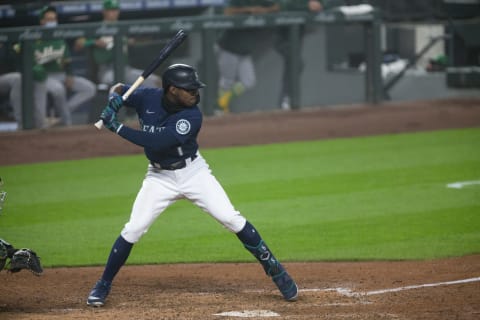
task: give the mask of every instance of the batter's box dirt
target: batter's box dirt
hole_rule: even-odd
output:
[[[0,298],[0,315],[6,319],[117,319],[236,319],[240,317],[222,316],[218,314],[233,311],[265,310],[277,313],[281,319],[469,319],[477,319],[480,314],[480,281],[430,287],[420,287],[402,291],[371,295],[365,294],[374,291],[480,277],[480,254],[458,258],[428,261],[383,262],[301,263],[285,263],[286,267],[297,280],[300,288],[300,296],[298,302],[285,302],[257,263],[235,264],[198,264],[127,266],[120,272],[104,308],[93,308],[86,306],[86,298],[92,285],[101,273],[102,267],[82,268],[47,268],[41,277],[35,277],[29,273],[21,272],[16,274],[0,273],[3,289]]]

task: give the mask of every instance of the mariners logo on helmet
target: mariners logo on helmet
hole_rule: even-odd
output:
[[[176,126],[176,130],[179,134],[184,135],[190,132],[191,126],[189,121],[184,119],[181,119],[177,121]]]

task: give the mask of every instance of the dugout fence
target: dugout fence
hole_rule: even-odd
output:
[[[203,81],[210,85],[204,89],[201,106],[206,115],[213,115],[213,107],[216,103],[218,78],[216,62],[215,46],[219,33],[226,29],[235,28],[285,28],[288,34],[289,52],[289,72],[292,76],[288,90],[291,98],[291,105],[293,109],[301,107],[300,54],[298,49],[301,45],[300,34],[301,26],[336,25],[358,25],[363,35],[363,46],[366,68],[364,72],[364,101],[373,105],[382,101],[382,85],[381,65],[382,59],[381,46],[380,13],[376,10],[362,14],[346,15],[339,10],[333,9],[313,15],[298,12],[278,13],[259,16],[226,16],[220,15],[153,19],[120,21],[114,24],[88,23],[63,24],[54,29],[46,29],[38,26],[32,27],[4,28],[0,29],[0,41],[6,45],[21,43],[23,49],[21,58],[22,72],[22,99],[23,128],[28,129],[33,128],[33,94],[33,76],[31,71],[33,67],[33,45],[36,40],[61,39],[71,40],[81,37],[90,37],[111,36],[117,44],[121,44],[124,37],[145,37],[162,34],[167,36],[182,28],[188,33],[195,33],[199,37],[188,39],[185,45],[189,48],[186,55],[193,50],[201,55],[197,66]],[[121,45],[115,45],[114,49],[114,73],[116,82],[123,82],[126,61]],[[145,61],[145,67],[150,62]]]

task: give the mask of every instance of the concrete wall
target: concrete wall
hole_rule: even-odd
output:
[[[362,102],[364,98],[364,74],[359,72],[332,72],[327,70],[326,33],[325,27],[318,26],[312,29],[306,34],[303,43],[302,56],[305,66],[300,78],[301,102],[301,107],[305,107]],[[257,86],[233,102],[231,108],[232,112],[241,112],[257,110],[272,110],[280,108],[281,84],[283,69],[282,57],[273,49],[269,49],[264,52],[254,55],[257,78]]]
[[[316,26],[310,30],[304,38],[302,56],[305,63],[305,68],[301,75],[301,107],[317,107],[335,105],[362,103],[365,101],[365,84],[364,73],[352,68],[337,69],[333,71],[327,68],[327,45],[331,45],[332,38],[344,45],[355,42],[353,46],[357,48],[359,44],[355,37],[361,34],[361,29],[346,34],[340,29],[332,36],[332,30],[327,31],[326,26]],[[283,67],[281,56],[271,48],[254,56],[258,82],[257,86],[233,102],[231,108],[232,112],[243,112],[259,110],[270,110],[279,109],[279,101],[281,86],[281,78]],[[418,69],[407,71],[406,75],[390,90],[390,98],[394,101],[404,101],[422,99],[430,99],[469,96],[480,97],[480,90],[452,89],[447,87],[445,73],[428,73]],[[420,50],[425,42],[425,38],[431,35],[432,29],[421,26],[417,34],[416,47]],[[442,51],[437,45],[425,57],[434,57]]]

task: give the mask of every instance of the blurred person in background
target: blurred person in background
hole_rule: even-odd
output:
[[[114,83],[114,73],[113,69],[114,59],[113,49],[114,45],[114,40],[113,36],[105,36],[95,39],[80,38],[76,40],[74,47],[75,50],[81,50],[85,48],[91,48],[96,70],[96,82],[100,84],[105,84],[109,86]],[[120,6],[118,0],[104,0],[102,13],[103,17],[103,22],[106,24],[116,23],[119,19],[120,13]],[[142,74],[143,70],[137,69],[126,64],[125,71],[125,83],[132,84]],[[145,80],[144,85],[150,87],[154,87],[161,86],[161,80],[157,75],[152,74]],[[124,46],[124,50],[126,53],[127,44],[132,44],[135,39],[126,39]]]
[[[21,118],[21,72],[9,72],[0,75],[0,95],[2,98],[2,103],[4,98],[6,103],[8,103],[8,108],[11,108],[13,112],[13,116],[14,120],[18,121],[20,126]],[[10,110],[5,110],[1,110],[7,113],[4,115],[9,118],[11,117]]]
[[[34,65],[32,70],[34,82],[33,92],[34,98],[34,104],[33,108],[34,112],[34,128],[46,128],[52,124],[47,121],[48,97],[50,95],[54,110],[60,117],[61,124],[66,125],[72,125],[72,118],[71,114],[80,106],[90,100],[96,93],[95,85],[87,79],[73,74],[73,69],[71,65],[71,57],[69,48],[64,39],[53,39],[51,40],[39,40],[34,43]],[[16,120],[21,123],[22,114],[21,107],[21,80],[14,76],[11,85],[12,91],[10,95],[15,102],[12,103]],[[56,8],[48,5],[41,10],[39,15],[40,25],[46,28],[55,28],[58,24],[58,20]],[[20,54],[21,47],[17,44],[13,49]]]
[[[21,76],[20,72],[16,72],[17,68],[16,60],[16,54],[13,53],[12,46],[8,43],[0,43],[0,121],[9,121],[14,120],[13,109],[14,98],[11,96],[13,87],[20,84]]]
[[[279,102],[281,109],[287,110],[291,109],[291,101],[289,92],[290,90],[290,82],[292,78],[290,71],[291,60],[289,55],[291,51],[289,39],[289,26],[282,26],[277,28],[275,40],[275,50],[282,56],[283,62],[282,87],[281,88]],[[296,11],[309,12],[314,14],[318,13],[324,9],[322,2],[317,0],[277,0],[278,3],[282,11]],[[305,25],[300,25],[300,47],[296,49],[300,57],[300,72],[302,72],[304,68],[304,63],[301,58],[302,57],[301,52],[303,41],[305,34]]]
[[[263,28],[248,28],[244,29],[227,29],[221,36],[217,44],[218,48],[219,90],[217,103],[219,111],[225,113],[229,112],[232,99],[244,93],[245,91],[254,87],[256,83],[255,69],[252,58],[253,51],[266,39],[271,36],[271,31]],[[224,15],[247,14],[265,14],[278,11],[280,7],[274,0],[229,0],[224,10]]]

